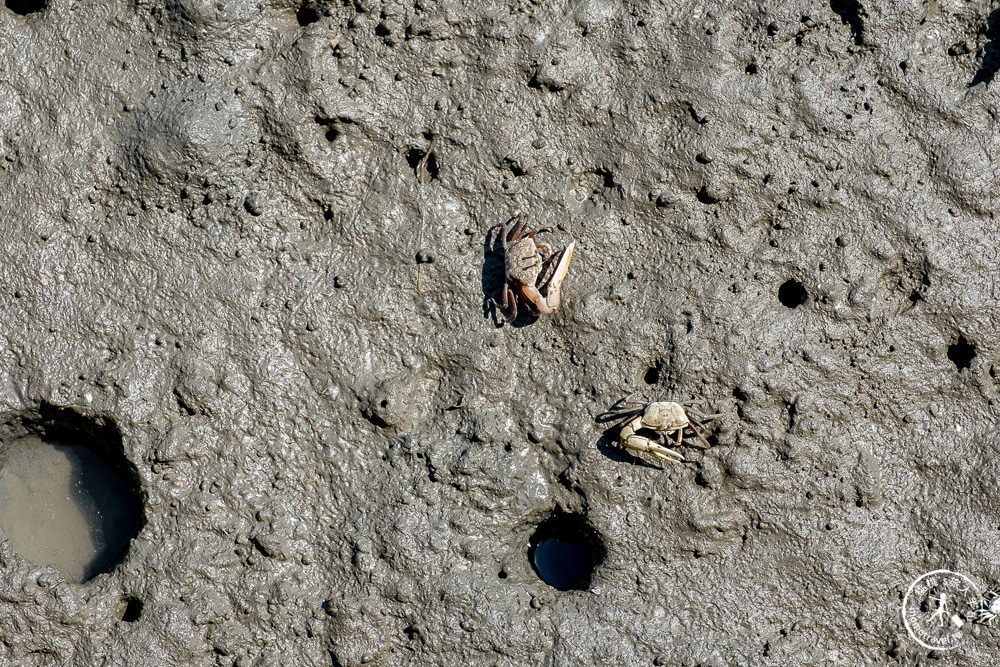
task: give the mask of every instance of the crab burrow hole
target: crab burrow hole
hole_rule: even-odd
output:
[[[41,12],[46,9],[47,5],[46,0],[5,0],[3,3],[7,8],[18,15],[25,16],[36,13]]]
[[[604,560],[606,552],[602,539],[583,516],[557,511],[539,525],[529,541],[529,559],[534,570],[543,581],[559,590],[586,590],[590,585],[594,571]]]
[[[975,346],[968,341],[965,337],[960,335],[955,343],[951,344],[948,348],[947,355],[950,360],[954,363],[958,371],[970,368],[973,361],[977,355]]]
[[[806,303],[808,299],[808,293],[803,284],[799,281],[795,279],[790,279],[782,283],[778,290],[777,294],[779,302],[787,308],[794,309]]]
[[[136,621],[141,617],[144,605],[140,599],[132,596],[129,596],[124,599],[125,607],[121,619],[127,623],[132,623]]]
[[[36,409],[0,418],[0,539],[7,539],[12,550],[33,564],[55,567],[69,582],[82,583],[112,569],[120,560],[144,523],[139,477],[135,468],[124,456],[121,432],[110,418],[86,416],[71,409],[43,404]]]
[[[300,27],[305,27],[319,21],[321,17],[320,11],[313,2],[305,2],[296,10],[296,18]]]

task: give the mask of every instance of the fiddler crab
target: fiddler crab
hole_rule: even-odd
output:
[[[551,227],[542,227],[529,232],[525,220],[516,215],[505,223],[497,224],[493,229],[500,228],[500,243],[504,252],[505,280],[502,295],[502,306],[504,311],[510,310],[510,315],[505,317],[506,322],[513,322],[517,316],[517,296],[521,297],[534,310],[541,314],[551,314],[557,310],[560,304],[560,291],[562,282],[566,275],[575,245],[573,241],[561,252],[557,265],[547,280],[539,285],[539,279],[554,257],[550,244],[534,241],[535,234],[553,231]],[[546,290],[544,296],[539,288]]]
[[[699,439],[706,449],[711,445],[698,429],[703,429],[703,423],[719,416],[719,414],[703,415],[692,407],[697,401],[678,402],[666,401],[647,403],[636,416],[623,424],[619,436],[620,444],[625,448],[648,453],[659,458],[675,463],[685,460],[684,456],[678,451],[658,442],[662,436],[668,444],[673,435],[673,447],[681,446],[685,430],[689,430]],[[625,402],[620,400],[613,409],[619,408]]]
[[[972,613],[972,618],[973,622],[987,625],[995,618],[1000,615],[1000,592],[996,591],[987,591],[983,596],[983,600],[979,608]]]

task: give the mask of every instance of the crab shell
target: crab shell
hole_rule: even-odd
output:
[[[537,249],[535,239],[526,237],[519,240],[508,247],[506,251],[505,262],[505,272],[508,280],[523,285],[535,285],[543,267],[541,255]]]
[[[642,426],[658,432],[671,432],[675,430],[687,428],[689,424],[689,420],[683,406],[675,402],[655,402],[650,404],[645,408],[642,419]]]

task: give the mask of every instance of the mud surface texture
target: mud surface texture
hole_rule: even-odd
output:
[[[0,9],[0,411],[11,424],[45,410],[64,410],[116,426],[143,499],[144,524],[117,566],[80,585],[0,544],[0,665],[684,665],[924,663],[930,653],[906,636],[899,609],[908,584],[928,569],[954,568],[990,588],[1000,581],[997,401],[997,133],[1000,18],[986,0],[715,2],[357,0],[353,3],[9,0]],[[577,241],[558,313],[496,326],[503,267],[490,228],[518,211],[558,229],[544,237],[557,249]],[[616,447],[614,423],[597,419],[625,395],[641,401],[697,398],[722,415],[708,431],[711,450],[683,447],[686,463],[661,465]],[[576,589],[560,590],[542,582],[528,557],[536,527],[563,517],[592,536],[593,574]],[[1000,630],[983,626],[946,661],[983,665],[1000,651]]]

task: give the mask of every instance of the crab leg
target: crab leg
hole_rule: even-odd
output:
[[[502,308],[497,303],[495,299],[490,299],[490,301],[498,310],[506,323],[511,323],[517,318],[517,304],[515,294],[509,285],[505,284],[501,290],[502,300],[501,298]],[[509,309],[512,313],[508,316],[503,313]]]
[[[519,218],[513,218],[513,224],[506,231],[506,242],[501,244],[505,249],[510,244],[519,240],[524,237],[524,233],[528,224]]]
[[[692,414],[703,421],[709,421],[722,416],[722,413],[709,414],[707,415],[692,407],[691,406],[698,403],[693,401],[681,403],[686,407],[686,411],[688,414]]]
[[[689,422],[688,427],[695,436],[704,444],[706,448],[710,448],[711,446],[707,439],[702,434],[698,429],[704,428],[702,424],[695,419],[688,413],[688,420]]]
[[[535,285],[519,285],[518,288],[522,296],[533,304],[540,314],[552,314],[560,306],[560,292],[561,284],[567,273],[569,264],[575,247],[575,241],[566,247],[554,272],[547,284],[546,296],[543,296]]]
[[[503,300],[505,310],[509,308],[511,313],[507,320],[508,323],[513,322],[517,317],[517,303],[516,296],[510,286],[505,284]]]
[[[507,245],[507,241],[506,237],[509,229],[509,225],[516,219],[512,218],[507,221],[499,223],[490,227],[489,232],[493,232],[495,230],[499,230],[498,239],[502,248],[506,249]]]
[[[531,238],[533,239],[536,234],[543,232],[552,232],[554,231],[553,227],[549,226],[545,226],[537,229],[525,235],[527,238]]]

